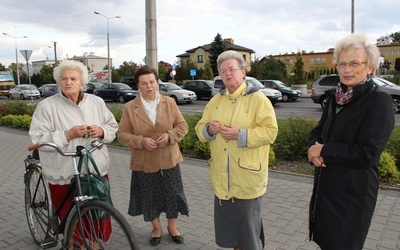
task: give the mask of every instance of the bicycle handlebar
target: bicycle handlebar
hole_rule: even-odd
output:
[[[82,146],[77,146],[77,150],[74,152],[63,152],[55,143],[47,142],[43,142],[41,143],[37,143],[30,146],[28,148],[29,151],[33,151],[33,150],[37,149],[42,146],[49,146],[54,148],[60,154],[64,156],[80,156],[83,149],[87,149]],[[88,152],[90,153],[96,150],[97,149],[101,148],[101,146],[105,143],[101,140],[93,140],[91,143],[91,147],[92,147]]]

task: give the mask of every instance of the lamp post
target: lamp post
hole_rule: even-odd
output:
[[[57,65],[57,48],[56,50],[57,42],[56,41],[52,42],[54,43],[54,47],[50,46],[47,47],[52,48],[54,48],[54,58],[55,62],[54,65]]]
[[[111,74],[110,51],[109,34],[109,19],[114,18],[121,18],[121,16],[113,16],[109,17],[105,16],[102,14],[96,11],[94,11],[94,15],[95,14],[102,16],[107,19],[107,47],[108,69],[108,83],[111,83]]]
[[[17,73],[16,71],[17,77],[17,85],[21,84],[20,83],[19,66],[18,61],[18,57],[17,40],[19,38],[27,38],[27,36],[15,37],[9,34],[3,32],[3,36],[4,35],[11,37],[15,39],[15,46],[16,62],[16,67]]]

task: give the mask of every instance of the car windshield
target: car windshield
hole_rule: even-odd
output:
[[[21,90],[36,90],[36,87],[32,85],[33,86],[26,85],[28,86],[21,86],[23,85],[20,86]]]
[[[251,83],[256,86],[260,87],[262,89],[266,88],[262,83],[257,80],[253,78],[249,78],[247,79],[246,80],[246,81]]]
[[[164,84],[165,87],[169,90],[180,90],[181,89],[178,85],[174,84],[170,83],[172,84]]]
[[[119,90],[130,90],[131,88],[131,87],[125,84],[118,84],[117,87]]]
[[[277,85],[283,88],[287,88],[287,86],[282,82],[278,80],[274,81]]]
[[[395,84],[385,79],[377,77],[376,78],[375,76],[374,81],[378,86],[394,86]]]

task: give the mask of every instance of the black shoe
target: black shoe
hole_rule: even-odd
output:
[[[150,245],[153,246],[157,246],[161,241],[161,236],[159,237],[151,237],[149,241]]]
[[[184,242],[184,237],[181,235],[173,236],[170,234],[171,237],[174,242],[178,244],[183,244]]]

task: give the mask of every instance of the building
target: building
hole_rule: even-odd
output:
[[[317,72],[323,69],[330,70],[330,71],[335,69],[335,65],[332,64],[333,59],[333,55],[334,49],[332,48],[325,52],[308,52],[302,51],[302,57],[304,61],[304,67],[307,72]],[[400,42],[393,42],[387,45],[377,45],[381,55],[380,62],[381,63],[379,71],[377,74],[382,75],[389,74],[393,74],[395,63],[396,58],[400,58]],[[296,53],[292,52],[291,54],[286,54],[272,55],[277,59],[281,59],[285,61],[289,67],[294,65]]]
[[[73,60],[82,62],[85,66],[86,65],[90,73],[91,72],[107,70],[108,63],[108,59],[109,58],[105,57],[96,56],[93,51],[89,53],[86,53],[85,52],[83,56],[75,56],[75,54],[72,58],[68,58],[69,60]],[[112,58],[110,58],[110,63],[112,66]]]
[[[197,64],[198,68],[203,68],[205,64],[209,57],[211,49],[211,43],[187,50],[186,53],[178,55],[176,56],[183,62],[189,61],[189,60]],[[233,50],[238,52],[242,54],[247,64],[247,71],[251,71],[251,55],[256,52],[255,51],[251,49],[241,46],[234,44],[234,40],[232,38],[228,38],[223,40],[225,47],[226,50]]]

